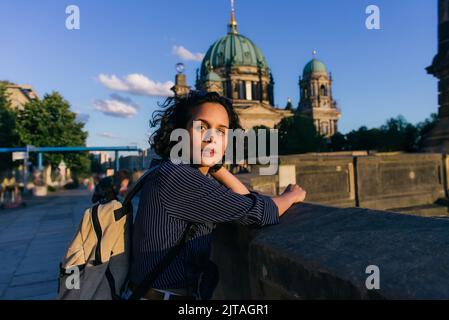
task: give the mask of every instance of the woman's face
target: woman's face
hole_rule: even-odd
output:
[[[191,119],[187,125],[187,130],[189,131],[191,144],[191,158],[194,164],[199,164],[205,167],[211,167],[218,163],[223,158],[227,144],[227,137],[229,126],[229,118],[225,107],[218,103],[207,102],[200,105],[194,111]]]

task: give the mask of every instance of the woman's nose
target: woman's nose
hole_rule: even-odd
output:
[[[214,142],[218,139],[216,139],[216,134],[211,130],[212,131],[208,131],[205,135],[205,137],[204,141],[207,142]]]

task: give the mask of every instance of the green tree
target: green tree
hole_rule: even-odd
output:
[[[17,119],[16,114],[11,108],[10,103],[7,96],[5,83],[0,81],[0,148],[15,147],[19,146],[19,136],[17,130]],[[12,159],[10,153],[0,153],[0,172],[12,168]]]
[[[346,135],[347,145],[347,150],[376,150],[381,144],[382,138],[382,134],[381,130],[377,129],[378,128],[369,129],[365,126],[361,126],[358,130],[353,130]]]
[[[339,132],[336,132],[331,138],[330,140],[329,151],[337,152],[338,151],[342,151],[346,150],[347,147],[347,143],[346,136]]]
[[[368,129],[365,125],[348,133],[344,137],[346,141],[343,149],[350,150],[374,150],[386,152],[393,151],[415,152],[419,151],[422,146],[423,140],[426,134],[436,125],[438,118],[436,114],[432,114],[430,118],[416,125],[411,124],[402,116],[388,119],[385,124],[377,128]],[[336,137],[340,143],[344,141],[340,137]]]
[[[71,111],[69,102],[64,99],[59,93],[54,92],[50,94],[46,94],[42,100],[34,100],[28,103],[23,110],[19,111],[17,116],[18,122],[18,129],[20,140],[23,145],[32,145],[37,147],[50,146],[85,146],[88,134],[84,130],[84,124],[76,121],[76,114]],[[60,154],[48,153],[44,155],[44,163],[56,166],[63,160],[74,172],[80,174],[87,173],[90,168],[90,161],[87,153],[68,153]]]
[[[412,152],[417,151],[418,147],[417,144],[419,132],[417,128],[412,124],[407,122],[407,120],[402,116],[398,116],[398,117],[387,120],[386,124],[381,127],[382,136],[381,146],[378,148],[383,151],[401,151]]]
[[[317,152],[326,150],[326,139],[317,132],[312,120],[312,119],[303,115],[297,114],[292,117],[284,118],[276,127],[279,131],[279,154],[297,154],[311,152]]]
[[[424,121],[417,124],[417,127],[419,131],[419,135],[417,143],[420,150],[423,146],[424,140],[426,137],[436,125],[438,122],[438,116],[436,113],[432,113],[429,118],[425,119]]]

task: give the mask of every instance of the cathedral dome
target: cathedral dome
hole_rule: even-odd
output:
[[[211,69],[215,70],[219,68],[247,66],[259,67],[268,69],[268,65],[264,56],[258,47],[247,37],[238,33],[238,29],[233,6],[233,1],[231,1],[231,19],[228,25],[228,31],[227,35],[219,39],[211,45],[206,53],[201,66],[201,76],[205,76]]]
[[[312,59],[309,63],[307,63],[303,70],[303,77],[305,77],[314,73],[327,73],[327,71],[326,67],[324,63],[316,59]]]
[[[221,38],[214,43],[212,45],[208,50],[203,60],[201,67],[201,74],[205,75],[211,67],[214,69],[230,66],[259,66],[266,68],[267,64],[265,57],[260,50],[249,38],[237,33],[229,32],[227,35]]]
[[[259,104],[264,104],[268,106],[274,106],[274,81],[272,73],[262,52],[250,39],[238,33],[238,25],[235,19],[234,4],[233,0],[231,0],[231,18],[228,24],[228,29],[227,34],[216,41],[209,47],[197,72],[196,87],[202,90],[221,90],[223,95],[234,100],[235,106],[245,108]]]

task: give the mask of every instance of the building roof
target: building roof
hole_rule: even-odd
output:
[[[267,62],[264,56],[260,50],[249,38],[237,33],[228,33],[227,35],[221,38],[212,44],[204,57],[201,68],[201,74],[206,75],[210,65],[215,69],[228,66],[256,66],[267,67]]]
[[[308,63],[306,65],[303,70],[303,77],[315,73],[327,73],[327,71],[326,67],[324,63],[314,58]]]
[[[6,86],[6,92],[12,109],[21,109],[29,102],[33,100],[39,100],[39,96],[33,88],[32,86],[28,85],[19,85],[6,81],[0,81],[0,84]]]

